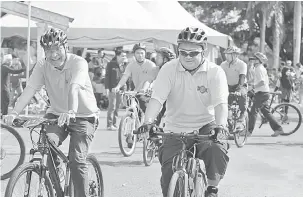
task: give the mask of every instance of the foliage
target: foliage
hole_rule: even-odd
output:
[[[260,37],[260,31],[262,15],[262,9],[267,10],[268,15],[266,33],[266,43],[270,49],[273,49],[273,28],[274,20],[278,22],[281,35],[281,46],[280,57],[285,60],[288,59],[292,59],[293,49],[293,38],[294,2],[285,1],[280,3],[274,2],[267,2],[259,1],[255,2],[243,1],[185,1],[183,2],[179,2],[186,10],[206,25],[218,31],[231,36],[234,40],[235,44],[239,46],[246,42],[252,45],[256,37]],[[301,61],[303,61],[303,50],[301,51]],[[301,33],[303,38],[303,23]],[[302,42],[301,48],[303,49],[303,44]],[[303,16],[303,8],[302,10],[302,18]]]

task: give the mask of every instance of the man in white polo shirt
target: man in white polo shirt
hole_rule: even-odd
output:
[[[51,119],[58,118],[58,125],[47,127],[46,132],[49,137],[56,145],[60,145],[67,137],[70,131],[71,135],[69,149],[69,156],[72,179],[75,189],[75,197],[89,197],[88,185],[88,181],[86,157],[96,129],[98,125],[98,114],[99,110],[97,106],[88,72],[88,64],[84,58],[68,53],[67,37],[65,33],[58,29],[51,28],[40,38],[40,44],[44,50],[46,58],[38,62],[24,91],[17,102],[12,112],[3,119],[10,125],[13,121],[29,102],[36,92],[45,85],[50,101],[51,105],[45,117]],[[60,171],[60,162],[54,154],[55,163],[59,174]],[[50,174],[51,178],[55,174],[50,167]],[[51,157],[48,157],[48,162],[52,162]]]
[[[119,91],[122,86],[125,85],[126,81],[131,77],[133,81],[135,87],[134,91],[138,91],[136,92],[142,91],[146,83],[152,83],[155,79],[156,78],[158,69],[154,63],[146,58],[146,46],[141,43],[137,44],[135,44],[133,48],[134,57],[135,61],[130,62],[127,66],[123,75],[121,79],[116,87],[111,90],[114,91]],[[144,113],[146,109],[146,104],[149,99],[146,96],[142,95],[137,97],[141,109],[142,109]]]
[[[250,136],[253,131],[255,126],[257,115],[259,109],[266,119],[268,120],[271,127],[274,132],[275,133],[270,136],[275,137],[280,135],[283,133],[283,129],[271,113],[269,104],[270,94],[269,81],[266,68],[262,65],[267,63],[268,59],[267,58],[263,53],[258,52],[254,54],[254,55],[251,59],[251,61],[253,61],[255,67],[254,78],[254,84],[253,88],[255,93],[254,100],[254,102],[251,108],[249,115],[249,124],[248,128],[249,134]]]
[[[226,77],[223,69],[215,64],[207,60],[204,55],[207,47],[207,37],[204,29],[188,27],[181,31],[178,37],[178,50],[180,55],[178,59],[172,60],[162,67],[154,83],[152,96],[146,111],[144,125],[139,128],[138,132],[145,132],[150,130],[164,102],[166,101],[166,114],[164,132],[191,132],[195,130],[199,130],[200,134],[209,134],[215,127],[224,133],[224,128],[227,123],[228,109],[228,89]],[[217,197],[218,189],[218,185],[225,173],[229,159],[227,155],[227,144],[220,142],[203,142],[198,145],[197,156],[205,162],[208,180],[208,186],[205,197]],[[163,196],[167,195],[169,183],[173,173],[172,168],[173,157],[180,151],[182,146],[181,142],[173,138],[165,138],[162,145],[159,150],[159,158],[162,168],[161,184]],[[191,147],[194,142],[189,142],[186,146]]]
[[[239,54],[241,53],[240,49],[235,46],[229,46],[224,52],[226,57],[226,61],[222,62],[222,64],[220,65],[225,72],[226,74],[229,91],[233,93],[238,92],[238,103],[240,111],[240,115],[238,119],[239,121],[243,121],[244,117],[245,117],[246,107],[246,101],[247,89],[244,85],[244,84],[246,80],[247,68],[247,64],[243,61],[238,58]],[[236,99],[234,95],[230,95],[228,101],[229,106]]]

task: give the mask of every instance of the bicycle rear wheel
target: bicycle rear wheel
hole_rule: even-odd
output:
[[[121,152],[125,157],[129,157],[130,156],[134,153],[136,145],[137,139],[137,135],[134,135],[133,132],[134,125],[136,124],[135,119],[128,115],[125,115],[121,120],[119,127],[118,137],[119,147],[121,151]]]
[[[280,135],[286,136],[290,135],[294,133],[300,128],[302,121],[302,116],[299,109],[293,105],[288,103],[281,103],[274,107],[271,112],[273,115],[275,119],[276,119],[283,129],[284,133]]]
[[[152,164],[155,157],[156,151],[157,148],[155,143],[151,140],[144,138],[143,145],[143,159],[145,166],[150,166]]]
[[[179,170],[174,173],[170,181],[169,187],[168,190],[167,197],[187,197],[188,191],[188,175],[183,171]]]
[[[0,163],[1,171],[1,180],[4,180],[10,177],[14,170],[16,170],[23,162],[24,164],[25,156],[25,151],[26,151],[24,142],[22,138],[18,132],[12,127],[2,124],[1,125],[1,142],[0,157],[1,165]]]
[[[5,197],[10,197],[31,196],[39,196],[39,186],[43,186],[40,188],[42,189],[41,193],[43,197],[55,197],[54,191],[53,188],[48,172],[46,173],[45,174],[44,178],[44,182],[41,182],[41,170],[39,165],[34,163],[24,163],[15,171],[13,173],[10,179],[6,188],[5,195]],[[18,185],[23,185],[23,191],[21,188],[20,191]],[[25,180],[21,180],[23,174],[24,176],[25,174]],[[36,189],[32,189],[32,188],[36,186]],[[37,175],[35,179],[35,174]],[[39,184],[44,184],[42,185]]]

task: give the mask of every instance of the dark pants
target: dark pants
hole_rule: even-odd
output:
[[[277,122],[273,116],[270,111],[269,101],[270,95],[268,92],[257,92],[254,97],[254,101],[249,114],[249,128],[248,130],[251,134],[253,131],[255,126],[258,110],[260,109],[265,118],[269,121],[270,127],[271,125],[272,130],[276,131],[277,130],[281,130],[282,128],[278,122]]]
[[[241,87],[239,92],[242,94],[239,96],[233,95],[229,95],[228,100],[228,105],[231,105],[233,101],[237,99],[238,101],[239,108],[242,114],[243,113],[245,112],[247,107],[246,105],[247,101],[246,103],[247,97],[247,89],[245,87]],[[232,92],[236,92],[234,91],[229,91]]]
[[[9,91],[5,90],[2,90],[1,93],[1,111],[2,115],[7,115],[8,113],[8,109],[10,101],[10,96]]]
[[[150,99],[150,97],[143,95],[137,95],[136,97],[139,103],[139,105],[142,111],[145,113],[147,106],[147,104]],[[142,117],[140,110],[138,114],[141,121],[141,117]]]
[[[197,154],[196,156],[200,159],[204,161],[206,169],[206,174],[208,179],[213,180],[218,180],[222,179],[226,171],[228,162],[229,162],[229,158],[227,154],[227,144],[219,142],[207,141],[203,141],[197,145]],[[162,173],[161,180],[161,185],[163,196],[166,197],[168,189],[171,177],[173,176],[172,165],[173,157],[178,154],[182,147],[182,143],[174,138],[164,138],[163,144],[159,149],[159,160],[162,167],[161,168]],[[217,125],[213,122],[206,125],[199,130],[199,134],[207,134]],[[195,140],[187,140],[187,149],[191,148],[195,142]]]
[[[88,169],[86,159],[88,153],[89,147],[94,137],[95,130],[97,129],[98,124],[98,120],[92,117],[88,118],[76,118],[76,122],[71,122],[69,126],[61,127],[55,125],[47,127],[46,131],[49,138],[58,146],[60,146],[70,132],[71,138],[70,136],[69,153],[68,155],[69,157],[72,181],[74,185],[75,191],[75,197],[88,197]],[[54,118],[58,118],[58,116],[51,114],[46,114],[45,118],[53,119]],[[53,152],[52,154],[54,157],[54,161],[58,166],[58,158]],[[47,162],[51,162],[51,158],[49,157]]]

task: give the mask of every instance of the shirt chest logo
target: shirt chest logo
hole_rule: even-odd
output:
[[[197,91],[198,91],[202,94],[209,92],[208,91],[208,90],[205,86],[201,85],[203,86],[197,86]]]

